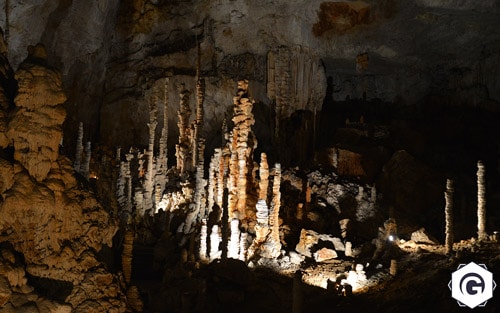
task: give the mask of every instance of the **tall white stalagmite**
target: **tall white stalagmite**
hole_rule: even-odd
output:
[[[281,205],[281,194],[280,190],[281,178],[281,166],[278,162],[277,164],[275,164],[273,180],[272,192],[273,198],[272,196],[271,206],[269,214],[269,218],[270,236],[266,243],[268,255],[271,257],[278,257],[281,251],[281,244],[279,234],[279,212]]]
[[[208,261],[207,254],[207,237],[208,233],[207,224],[207,220],[203,218],[200,234],[200,240],[199,257],[201,261]]]
[[[246,232],[242,232],[240,236],[240,244],[239,259],[242,261],[246,261],[247,251],[248,247],[248,243],[247,239],[248,235]]]
[[[240,237],[239,223],[239,219],[235,218],[233,218],[230,223],[230,236],[228,244],[228,258],[230,258],[239,259]]]
[[[221,153],[221,148],[216,148],[210,162],[209,169],[207,197],[207,214],[211,214],[215,201],[215,197],[217,189],[218,183],[218,176],[217,176],[219,165]]]
[[[210,261],[212,261],[215,259],[220,258],[221,254],[221,250],[219,250],[219,246],[221,241],[221,234],[219,233],[219,229],[218,225],[214,225],[211,232],[210,237]]]
[[[445,229],[445,249],[447,254],[451,253],[453,250],[454,233],[453,232],[453,195],[454,191],[453,180],[447,179],[445,195],[445,220],[446,224]]]
[[[75,159],[74,164],[74,168],[76,172],[80,173],[82,156],[84,147],[83,146],[83,124],[84,123],[80,122],[78,131],[76,147]]]
[[[484,171],[485,171],[483,162],[481,160],[477,162],[477,180],[478,190],[477,194],[478,200],[477,212],[478,222],[477,226],[478,228],[478,239],[483,240],[487,238],[486,227],[486,209],[485,188],[485,184]]]

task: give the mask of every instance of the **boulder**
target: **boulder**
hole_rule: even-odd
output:
[[[434,245],[438,245],[440,243],[435,238],[426,232],[425,228],[420,228],[420,229],[416,231],[411,234],[411,240],[415,242],[415,243],[424,244]]]

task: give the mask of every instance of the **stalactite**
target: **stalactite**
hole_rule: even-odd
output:
[[[121,147],[118,146],[116,149],[115,161],[116,160],[118,162],[120,162],[121,158]]]
[[[200,240],[199,257],[202,262],[204,262],[208,261],[207,254],[207,231],[208,229],[207,224],[207,220],[203,218],[200,234]]]
[[[129,285],[132,273],[132,260],[133,252],[134,236],[134,232],[129,229],[125,231],[122,255],[122,268],[125,280],[128,286]]]
[[[74,166],[74,168],[76,172],[80,173],[81,168],[82,164],[81,163],[84,146],[83,148],[83,124],[81,121],[79,124],[77,139]]]
[[[230,223],[230,237],[228,243],[228,258],[232,258],[237,259],[239,258],[240,239],[239,220],[238,218],[233,218]]]
[[[275,104],[275,137],[279,139],[280,122],[287,117],[293,112],[300,109],[314,110],[313,104],[321,102],[325,93],[326,83],[326,78],[319,59],[310,49],[303,47],[279,47],[268,52],[267,63],[267,95]]]
[[[486,207],[485,190],[484,165],[482,161],[477,161],[477,180],[478,190],[477,195],[478,199],[477,210],[477,214],[478,222],[477,226],[478,230],[478,239],[483,240],[487,238],[486,227]]]
[[[234,149],[231,153],[229,163],[229,172],[230,172],[227,183],[228,183],[228,190],[229,194],[228,203],[228,211],[231,219],[238,214],[237,208],[238,196],[238,185],[237,185],[239,177],[239,169],[237,155],[237,153]]]

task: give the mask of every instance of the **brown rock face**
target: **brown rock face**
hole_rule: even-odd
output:
[[[62,136],[62,130],[61,126],[66,116],[66,112],[62,106],[66,99],[62,86],[61,76],[59,72],[45,66],[42,58],[45,54],[39,50],[45,50],[38,45],[34,50],[35,54],[31,54],[25,62],[21,64],[15,76],[18,83],[18,94],[15,99],[16,109],[7,128],[7,136],[15,147],[14,159],[20,162],[37,181],[43,181],[49,172],[52,164],[58,157],[58,149]]]
[[[333,30],[336,34],[342,34],[357,25],[364,24],[368,24],[371,22],[370,15],[370,5],[362,1],[354,1],[352,2],[325,2],[320,5],[320,10],[318,13],[318,22],[313,25],[313,34],[316,36],[320,36],[327,31]]]

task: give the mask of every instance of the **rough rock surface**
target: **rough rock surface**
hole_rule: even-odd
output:
[[[14,159],[20,162],[37,181],[41,181],[45,179],[53,163],[57,158],[62,137],[62,124],[66,116],[66,112],[62,105],[67,100],[63,91],[60,73],[46,66],[46,51],[42,45],[33,46],[27,59],[21,64],[15,76],[18,83],[18,93],[15,99],[16,108],[8,124],[7,134],[15,149]]]
[[[71,160],[59,154],[65,110],[61,105],[66,99],[62,86],[60,73],[46,65],[46,53],[43,46],[30,47],[30,54],[16,74],[19,90],[15,100],[16,108],[9,123],[7,133],[13,144],[13,159],[0,159],[2,177],[0,187],[2,198],[0,205],[0,242],[2,246],[0,260],[0,301],[6,303],[6,308],[28,312],[124,312],[126,307],[120,282],[117,276],[108,272],[97,254],[106,246],[111,247],[117,228],[115,222],[87,188],[83,188],[82,182],[77,181]]]

